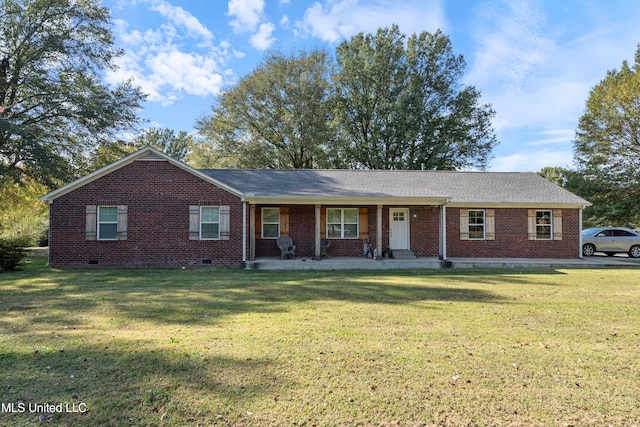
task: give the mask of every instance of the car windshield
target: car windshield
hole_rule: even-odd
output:
[[[597,234],[599,232],[603,230],[602,228],[590,228],[582,231],[582,236],[593,236]]]

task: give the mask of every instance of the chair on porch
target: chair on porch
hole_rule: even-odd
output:
[[[331,258],[328,254],[328,249],[330,245],[331,241],[328,239],[321,239],[320,242],[320,252],[319,259],[321,259],[324,255],[328,258]],[[312,248],[312,256],[315,257],[316,255],[316,249],[315,244]]]
[[[295,257],[295,253],[296,247],[293,243],[293,240],[288,236],[282,236],[277,239],[277,245],[281,252],[281,259],[284,259],[286,255],[286,257],[291,256]]]

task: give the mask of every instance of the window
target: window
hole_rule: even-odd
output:
[[[469,210],[469,239],[472,240],[474,239],[479,240],[485,239],[485,210]]]
[[[347,239],[354,238],[358,238],[358,219],[359,213],[358,209],[327,209],[327,238],[343,238]]]
[[[202,206],[200,214],[200,238],[203,240],[220,239],[220,211],[219,207],[212,207]]]
[[[535,223],[536,227],[536,239],[552,239],[552,222],[553,216],[552,211],[548,211],[536,211]]]
[[[276,238],[280,237],[280,208],[262,208],[262,238]]]
[[[118,236],[118,211],[116,206],[100,206],[98,209],[98,240],[117,240]]]

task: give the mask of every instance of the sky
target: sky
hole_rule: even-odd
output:
[[[493,123],[499,143],[487,168],[491,171],[537,171],[546,166],[573,167],[572,142],[590,90],[606,76],[607,71],[620,68],[624,59],[632,63],[640,40],[640,2],[635,0],[261,0],[102,0],[110,10],[117,44],[125,52],[117,61],[118,70],[107,73],[107,83],[114,83],[131,78],[148,96],[140,115],[151,126],[193,133],[197,119],[208,116],[219,94],[256,68],[268,50],[291,52],[321,48],[333,54],[338,44],[361,32],[374,34],[377,29],[396,24],[405,35],[441,30],[450,38],[454,53],[463,56],[467,65],[463,83],[474,87],[482,93],[481,102],[491,104],[496,113]]]

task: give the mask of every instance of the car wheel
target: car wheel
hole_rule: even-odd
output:
[[[634,246],[632,246],[629,251],[629,256],[635,258],[640,258],[640,246],[636,245]]]
[[[596,250],[595,246],[592,244],[587,244],[583,245],[583,255],[586,256],[593,256]]]

